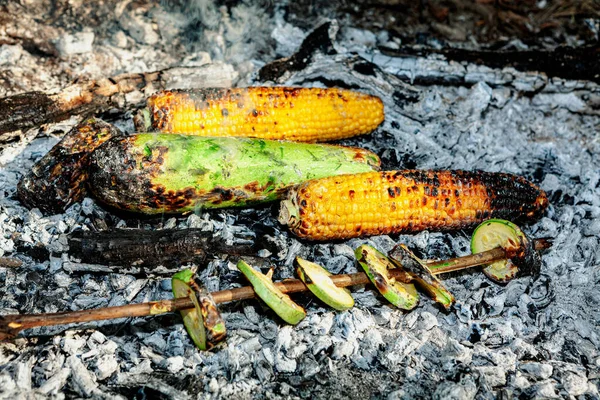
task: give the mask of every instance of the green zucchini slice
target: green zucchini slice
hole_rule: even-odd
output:
[[[226,333],[226,328],[225,323],[217,307],[217,305],[210,293],[204,286],[199,285],[192,279],[190,283],[191,288],[193,289],[200,305],[200,310],[206,334],[206,338],[209,349],[225,339]]]
[[[371,281],[385,298],[391,303],[397,307],[407,310],[411,310],[418,305],[419,297],[414,285],[415,284],[402,282],[389,276],[388,270],[395,269],[401,269],[395,265],[381,252],[369,245],[361,245],[355,251],[355,256]],[[403,280],[409,282],[413,279],[407,272]]]
[[[326,269],[315,263],[297,257],[296,261],[298,265],[297,271],[298,275],[312,293],[323,302],[333,308],[340,311],[346,310],[354,306],[354,301],[349,290],[336,286],[330,277],[332,275]]]
[[[427,267],[426,263],[409,250],[405,245],[401,244],[394,247],[388,255],[392,262],[410,273],[418,286],[428,294],[433,300],[442,305],[447,311],[453,304],[455,299],[451,292],[446,289],[438,278],[433,275]]]
[[[305,318],[306,314],[305,310],[299,305],[292,301],[290,297],[279,290],[271,280],[270,275],[266,276],[254,269],[244,261],[240,260],[236,266],[246,277],[253,287],[258,297],[262,299],[274,312],[286,322],[290,324],[295,325]]]
[[[499,247],[503,248],[509,256],[509,258],[488,264],[483,269],[484,274],[490,279],[499,283],[505,283],[520,275],[528,273],[533,274],[538,273],[541,266],[541,258],[534,248],[531,240],[523,233],[519,227],[510,221],[499,219],[490,219],[480,224],[474,231],[471,241],[471,249],[472,253],[477,253],[493,249]]]
[[[201,307],[195,294],[189,283],[194,274],[191,270],[185,270],[175,274],[172,278],[172,290],[175,298],[180,298],[189,297],[193,302],[195,307],[192,309],[179,310],[183,319],[185,327],[190,337],[196,346],[201,350],[206,350],[208,349],[206,332],[202,316]]]

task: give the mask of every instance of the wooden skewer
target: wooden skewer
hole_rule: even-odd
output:
[[[189,298],[171,299],[135,304],[69,312],[38,314],[8,315],[0,316],[0,341],[13,338],[22,330],[38,327],[70,324],[111,319],[157,315],[195,307]],[[431,272],[436,275],[465,269],[508,258],[506,251],[500,247],[480,253],[439,261],[428,262],[427,265]],[[224,290],[210,293],[217,304],[249,299],[256,297],[255,293],[251,286]],[[330,277],[337,287],[362,285],[370,282],[366,274],[362,272],[357,273],[334,275]],[[284,293],[293,293],[307,291],[308,289],[302,281],[297,279],[287,279],[274,284]],[[534,246],[537,251],[550,247],[550,241],[543,239],[534,240]],[[388,274],[392,277],[400,278],[406,276],[403,271],[388,270]]]

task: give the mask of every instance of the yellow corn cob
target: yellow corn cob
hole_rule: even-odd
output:
[[[149,98],[147,104],[147,116],[150,120],[145,122],[144,128],[173,133],[207,136],[240,136],[308,142],[315,142],[337,140],[371,132],[384,120],[383,104],[379,98],[361,93],[347,90],[336,89],[273,87],[250,87],[227,89],[201,89],[190,91],[163,91]]]
[[[474,171],[427,171],[405,170],[344,175],[305,182],[289,193],[287,199],[282,202],[279,218],[280,223],[288,225],[296,236],[313,240],[328,240],[404,232],[414,232],[427,229],[434,230],[445,230],[471,227],[491,217],[507,219],[538,216],[548,205],[547,194],[523,178],[509,174]]]

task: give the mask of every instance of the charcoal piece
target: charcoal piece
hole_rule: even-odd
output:
[[[30,208],[38,208],[46,214],[54,214],[63,212],[67,207],[83,198],[86,193],[87,172],[90,154],[99,146],[110,138],[123,135],[117,128],[99,119],[90,118],[77,125],[39,161],[35,164],[30,173],[23,177],[17,188],[17,194],[22,203]]]
[[[333,41],[339,28],[336,21],[331,21],[323,24],[312,31],[304,40],[297,52],[290,57],[277,60],[266,65],[259,71],[259,81],[272,81],[277,82],[286,72],[301,71],[311,62],[315,53],[320,52],[324,54],[335,54],[336,52],[333,45]]]
[[[161,265],[172,267],[189,263],[200,265],[205,263],[209,257],[223,254],[251,256],[256,255],[257,249],[252,241],[250,244],[230,243],[213,232],[194,229],[149,231],[133,229],[124,229],[99,232],[87,232],[79,231],[72,234],[68,240],[71,256],[80,260],[85,263],[108,265],[150,267]]]
[[[455,48],[440,49],[442,50],[404,47],[398,50],[382,48],[382,53],[393,57],[400,57],[409,55],[422,56],[427,56],[431,54],[441,54],[449,60],[484,65],[494,68],[504,68],[511,67],[521,72],[534,71],[545,73],[549,77],[558,77],[563,79],[582,80],[587,80],[600,83],[600,72],[598,68],[600,61],[600,45],[576,48],[565,46],[556,48],[552,50],[501,51],[487,50],[470,50]]]
[[[0,133],[9,132],[30,128],[43,123],[49,120],[59,121],[68,118],[68,112],[62,109],[56,101],[51,96],[41,92],[29,92],[0,99]],[[0,143],[6,143],[11,141],[8,136],[2,135],[0,138]]]

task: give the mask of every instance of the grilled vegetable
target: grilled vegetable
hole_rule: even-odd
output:
[[[224,321],[210,293],[202,286],[197,283],[194,278],[194,273],[189,269],[176,273],[172,279],[172,288],[175,298],[189,297],[195,306],[195,309],[185,309],[180,311],[184,320],[184,324],[188,333],[198,348],[202,350],[210,349],[223,340],[226,335],[226,330]]]
[[[90,118],[77,125],[68,132],[59,143],[54,146],[47,154],[34,165],[30,173],[24,176],[17,186],[17,194],[23,204],[30,208],[36,207],[46,213],[60,213],[74,203],[82,199],[86,195],[87,172],[90,155],[98,146],[113,137],[124,136],[118,129],[111,125],[98,119]]]
[[[336,286],[330,277],[332,275],[327,270],[317,264],[310,262],[297,256],[296,261],[298,265],[297,272],[299,277],[306,285],[309,290],[317,297],[326,304],[335,309],[342,311],[354,307],[354,301],[348,289],[343,288]]]
[[[405,170],[400,171],[375,172],[324,178],[303,183],[289,193],[287,199],[282,202],[279,217],[280,222],[287,225],[296,236],[313,240],[328,240],[404,232],[415,232],[427,229],[434,230],[447,230],[471,227],[490,217],[511,218],[538,217],[549,203],[544,192],[523,178],[509,174],[474,171],[429,171]]]
[[[402,269],[395,265],[381,252],[369,245],[361,245],[355,251],[355,256],[369,278],[383,296],[395,306],[409,311],[418,305],[419,297],[414,285],[411,282],[413,278],[406,272],[402,282],[388,276],[388,269]]]
[[[203,322],[205,328],[207,344],[210,348],[225,339],[226,333],[225,323],[212,296],[205,287],[200,285],[192,278],[189,283],[190,286],[194,291],[199,303]]]
[[[425,291],[433,300],[444,306],[444,308],[449,309],[455,301],[454,297],[432,273],[427,267],[426,263],[409,250],[405,245],[401,244],[394,247],[387,255],[393,263],[410,273],[413,279],[421,289]]]
[[[533,243],[521,230],[518,226],[508,221],[500,219],[491,219],[484,222],[477,227],[474,232],[471,241],[471,252],[477,253],[492,249],[497,247],[501,247],[506,251],[509,258],[494,262],[484,267],[483,272],[489,278],[500,283],[505,283],[514,278],[519,274],[537,274],[541,266],[541,258],[534,248]]]
[[[286,322],[290,324],[295,325],[305,318],[306,314],[305,310],[300,306],[293,302],[290,297],[279,290],[272,282],[272,269],[266,276],[255,270],[241,259],[237,265],[238,269],[243,273],[252,285],[257,296],[261,298],[270,308]]]
[[[193,272],[190,270],[184,270],[174,275],[172,279],[172,290],[175,298],[189,297],[195,306],[195,309],[186,309],[179,311],[182,317],[187,331],[195,345],[202,350],[207,350],[208,348],[206,333],[202,316],[201,307],[196,296],[189,283],[193,276]]]
[[[337,140],[371,132],[384,120],[383,104],[379,98],[361,93],[340,89],[272,87],[251,87],[227,89],[214,88],[189,91],[165,91],[149,97],[147,107],[137,119],[138,131],[158,130],[164,132],[206,136],[237,136],[309,142]]]
[[[139,134],[120,140],[110,141],[94,152],[90,168],[90,189],[98,199],[117,208],[150,214],[161,213],[180,213],[204,207],[211,208],[249,205],[281,198],[289,187],[309,179],[333,175],[371,171],[378,168],[379,160],[375,154],[363,149],[326,145],[233,138],[207,138],[194,136],[159,134]]]

